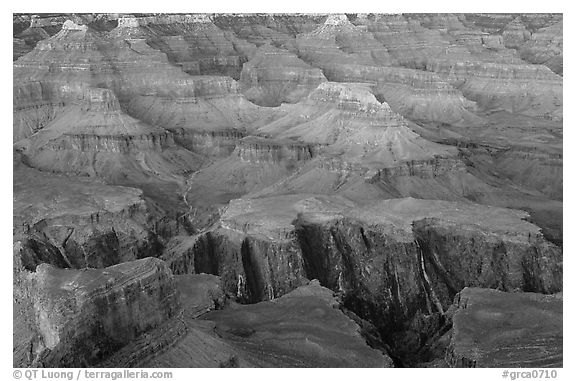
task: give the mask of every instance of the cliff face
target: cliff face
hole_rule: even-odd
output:
[[[46,264],[40,265],[34,273],[25,275],[23,293],[32,300],[32,311],[38,342],[30,342],[30,351],[33,355],[32,366],[64,367],[93,365],[109,356],[116,350],[175,314],[178,309],[178,304],[174,282],[168,269],[161,260],[151,258],[133,262],[128,262],[107,268],[103,270],[90,269],[83,271],[76,270],[58,269]]]
[[[221,311],[214,311],[206,315],[206,319],[215,322],[215,331],[236,347],[252,355],[258,355],[256,365],[267,366],[300,367],[304,366],[325,367],[392,367],[392,360],[386,355],[368,346],[361,334],[360,326],[337,308],[338,304],[330,291],[320,285],[316,280],[309,284],[298,288],[271,302],[265,302],[252,305],[242,306],[235,310]]]
[[[462,305],[452,306],[455,295],[470,287],[499,290],[516,305],[526,293],[553,294],[562,290],[562,133],[562,15],[540,14],[399,14],[395,15],[151,14],[14,15],[14,79],[13,94],[14,182],[15,364],[19,366],[391,366],[415,366],[503,364],[494,348],[507,345],[508,330],[488,339],[474,337],[494,321],[485,321],[485,308],[500,317],[506,301],[473,311],[473,324]],[[558,326],[552,323],[542,340],[554,339],[529,360],[556,365]],[[513,320],[517,337],[528,346],[531,329],[539,321]]]
[[[345,306],[363,318],[375,323],[399,353],[415,351],[423,342],[411,348],[397,332],[412,335],[411,321],[419,314],[429,315],[442,314],[450,305],[455,294],[464,287],[471,286],[550,293],[561,290],[562,258],[559,248],[545,240],[538,228],[521,220],[527,216],[524,212],[465,204],[411,199],[389,200],[359,208],[343,198],[309,197],[298,195],[232,201],[216,228],[182,243],[163,255],[175,272],[207,272],[219,275],[227,292],[240,300],[252,302],[277,298],[309,279],[317,279],[325,286],[340,294]],[[468,222],[472,214],[474,223]]]

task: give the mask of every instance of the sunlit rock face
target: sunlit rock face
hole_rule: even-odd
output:
[[[561,366],[561,307],[563,252],[563,18],[558,14],[17,14],[13,15],[13,204],[14,366],[191,367],[378,367],[519,366]],[[512,338],[532,349],[510,353]]]

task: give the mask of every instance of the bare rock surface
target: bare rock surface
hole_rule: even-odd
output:
[[[161,260],[149,258],[133,262],[128,262],[103,269],[89,269],[83,270],[59,269],[47,264],[40,265],[35,272],[26,275],[22,282],[28,286],[18,290],[31,299],[34,327],[38,335],[38,342],[30,342],[30,351],[36,355],[31,365],[54,367],[87,366],[97,363],[133,340],[139,335],[155,327],[175,314],[179,306],[173,278],[169,270]]]
[[[244,93],[252,102],[265,106],[277,106],[284,102],[294,103],[314,89],[321,83],[326,81],[322,71],[307,64],[291,52],[276,48],[270,45],[266,45],[259,48],[251,60],[244,64],[240,79],[240,82],[244,88]]]
[[[558,306],[547,295],[562,292],[563,139],[562,14],[13,14],[14,365],[19,366],[154,366],[203,367],[270,366],[391,366],[424,366],[521,364],[509,351],[509,339],[527,340],[540,325],[545,338],[524,356],[530,364],[561,365],[557,328]],[[534,308],[533,320],[512,314],[513,333],[500,323],[506,298],[514,309]],[[453,306],[454,296],[461,292],[479,304]],[[488,324],[495,335],[481,335]],[[551,327],[541,325],[549,313]]]
[[[464,288],[455,299],[456,312],[454,314],[450,346],[447,355],[447,360],[450,365],[456,367],[475,367],[536,368],[561,367],[563,362],[562,350],[563,338],[563,299],[561,294],[545,295],[530,293],[507,293],[494,290],[475,288]]]
[[[387,343],[392,346],[397,357],[413,354],[426,343],[421,332],[428,330],[431,336],[443,324],[442,316],[451,305],[454,295],[466,286],[491,288],[509,291],[530,291],[553,293],[561,290],[562,256],[559,248],[545,240],[539,228],[525,221],[526,212],[464,203],[410,199],[385,200],[361,207],[342,197],[311,195],[292,195],[232,201],[215,227],[185,242],[186,250],[179,255],[175,250],[170,253],[171,266],[178,271],[214,273],[221,277],[223,289],[231,297],[248,303],[275,299],[306,283],[308,279],[318,279],[322,285],[339,294],[345,306],[362,318],[374,323]]]
[[[14,171],[14,202],[13,209],[14,243],[20,242],[19,260],[24,268],[33,271],[40,263],[49,263],[59,267],[81,268],[90,267],[104,267],[148,256],[157,256],[160,249],[159,238],[153,231],[152,214],[142,197],[142,191],[132,188],[112,186],[86,178],[49,175],[20,164]]]
[[[119,351],[113,358],[99,366],[176,367],[392,367],[392,361],[387,355],[368,346],[359,326],[339,309],[339,304],[330,290],[320,286],[316,280],[274,301],[242,306],[233,303],[224,309],[214,310],[214,306],[208,306],[218,292],[217,277],[206,275],[178,275],[176,281],[183,307],[183,312]],[[203,311],[198,310],[199,304],[208,307]]]
[[[392,367],[392,362],[389,357],[369,347],[361,336],[357,325],[337,308],[338,304],[328,289],[321,287],[317,281],[312,281],[309,285],[303,286],[275,300],[247,306],[239,306],[233,309],[211,312],[204,317],[215,322],[215,329],[218,334],[235,347],[253,356],[257,366],[303,367]]]

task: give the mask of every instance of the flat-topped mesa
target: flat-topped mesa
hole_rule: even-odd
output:
[[[278,49],[268,44],[259,48],[253,57],[243,65],[240,80],[243,91],[247,98],[259,105],[268,106],[277,106],[284,102],[294,103],[304,97],[326,79],[320,69],[312,67],[300,59],[293,53],[283,49]]]
[[[58,269],[46,264],[40,265],[35,273],[29,275],[28,280],[33,308],[33,317],[40,340],[32,349],[35,359],[32,366],[58,367],[75,367],[96,364],[141,335],[178,313],[179,305],[174,281],[170,271],[163,261],[155,258],[147,258],[138,261],[128,262],[103,269],[88,269],[82,270]]]

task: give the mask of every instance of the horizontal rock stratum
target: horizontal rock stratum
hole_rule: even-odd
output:
[[[563,264],[563,14],[303,14],[140,14],[13,14],[13,362],[15,367],[334,367],[561,366]],[[523,350],[512,352],[513,340],[522,344]]]
[[[539,368],[558,367],[562,365],[563,299],[561,294],[545,295],[530,293],[506,293],[488,289],[466,288],[457,295],[455,302],[456,309],[447,360],[452,366],[463,367]]]

